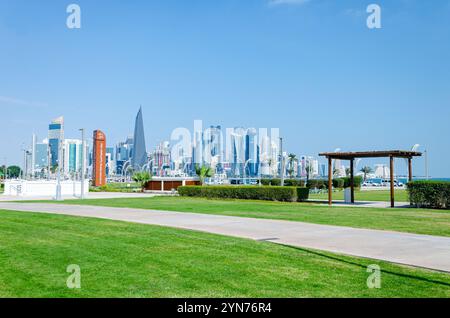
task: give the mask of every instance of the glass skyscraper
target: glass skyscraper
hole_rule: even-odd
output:
[[[48,137],[48,141],[50,150],[51,162],[51,166],[57,166],[59,161],[60,151],[60,143],[63,139],[64,134],[63,121],[64,123],[63,117],[59,117],[51,122],[49,126]]]
[[[134,149],[131,160],[132,167],[136,170],[140,170],[147,162],[147,156],[145,140],[144,129],[143,119],[142,112],[142,108],[140,108],[135,120],[134,141]]]

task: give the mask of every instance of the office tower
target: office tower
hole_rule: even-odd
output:
[[[81,171],[82,159],[83,152],[82,149],[83,145],[82,140],[74,139],[65,139],[62,144],[63,144],[63,170],[65,175],[73,174],[77,173]]]
[[[107,177],[108,177],[115,174],[115,167],[114,152],[114,148],[112,147],[107,147],[106,150],[106,173]]]
[[[99,130],[95,130],[93,134],[93,159],[92,182],[92,186],[102,186],[106,184],[106,137],[104,133]]]
[[[123,167],[127,161],[131,161],[132,154],[133,152],[134,142],[133,137],[129,136],[126,140],[125,142],[120,142],[116,145],[115,160],[115,166],[116,174],[121,175],[123,171]]]
[[[132,155],[132,159],[131,161],[132,167],[136,170],[141,170],[143,166],[147,163],[147,155],[145,141],[144,128],[142,112],[142,108],[140,108],[136,117],[135,123],[134,138],[134,151]]]
[[[167,141],[160,143],[156,148],[151,157],[152,157],[153,161],[153,166],[155,167],[157,175],[159,176],[163,176],[166,174],[166,170],[171,168],[171,156],[170,145],[168,141]]]
[[[61,143],[64,138],[64,119],[62,116],[54,120],[53,120],[49,126],[48,136],[48,140],[50,151],[50,162],[52,167],[59,166],[59,159],[61,155],[62,150]]]
[[[35,143],[33,153],[34,151],[34,171],[39,172],[40,172],[44,169],[47,169],[48,167],[49,152],[48,141],[46,138],[42,143],[37,142]]]
[[[257,142],[257,131],[253,128],[248,128],[246,136],[245,158],[246,168],[245,175],[251,177],[257,176],[259,167],[259,146]]]
[[[236,127],[234,131],[231,136],[232,142],[232,160],[233,172],[235,176],[244,176],[245,154],[245,139],[246,133],[245,129],[241,127]]]
[[[210,166],[215,170],[222,171],[221,164],[223,160],[222,146],[223,142],[222,140],[223,138],[221,130],[221,126],[211,126],[203,133],[203,147],[204,145],[203,154],[204,152],[203,160],[203,164]]]

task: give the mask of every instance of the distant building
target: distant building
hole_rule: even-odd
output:
[[[107,147],[106,150],[106,173],[107,177],[114,175],[116,172],[115,167],[114,152],[114,148],[112,147]]]
[[[39,172],[48,168],[49,150],[48,141],[46,138],[44,141],[39,143],[37,141],[34,145],[34,149],[32,150],[34,153],[34,172]]]
[[[96,130],[93,134],[93,157],[92,186],[102,186],[106,184],[106,137],[104,133],[100,130]]]
[[[51,122],[49,126],[48,137],[48,141],[50,150],[51,166],[55,166],[59,165],[59,161],[61,154],[61,143],[64,138],[64,117],[59,117]]]
[[[128,160],[131,164],[131,158],[133,153],[134,143],[133,137],[129,136],[125,142],[121,142],[116,145],[115,158],[115,170],[117,175],[122,175],[123,169],[123,167]]]
[[[131,160],[131,164],[134,170],[141,170],[143,166],[147,163],[147,156],[145,140],[144,129],[143,119],[142,112],[142,108],[140,108],[136,117],[135,123],[134,138],[134,149]]]
[[[260,147],[258,144],[257,136],[257,132],[255,128],[251,128],[247,130],[246,138],[245,157],[246,168],[245,175],[249,177],[253,177],[259,175],[259,165],[260,157],[259,159]]]
[[[82,140],[74,139],[65,139],[62,144],[63,146],[63,170],[65,175],[73,174],[81,171],[83,151],[82,150]]]
[[[170,145],[168,141],[159,144],[151,156],[151,157],[153,161],[153,169],[157,176],[165,176],[167,172],[166,170],[171,168],[171,156]]]

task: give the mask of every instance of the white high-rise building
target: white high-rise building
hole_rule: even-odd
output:
[[[82,146],[82,141],[77,139],[65,139],[62,144],[63,152],[63,173],[66,175],[71,175],[77,173],[81,171],[82,161],[82,153],[83,155]]]

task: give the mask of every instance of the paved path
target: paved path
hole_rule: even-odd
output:
[[[157,194],[151,193],[133,193],[111,192],[90,192],[84,197],[87,199],[101,199],[124,198],[135,198],[152,197]],[[54,196],[20,196],[0,195],[0,202],[19,201],[36,201],[49,200],[53,200]],[[75,200],[80,198],[71,196],[63,196],[64,200]],[[168,195],[165,193],[160,193],[157,195]]]
[[[22,203],[0,202],[0,209],[14,210],[28,212],[38,212],[101,218],[131,222],[166,226],[258,240],[264,240],[299,247],[309,248],[381,260],[450,272],[450,238],[385,231],[360,229],[276,220],[257,219],[236,217],[189,213],[158,211],[137,209],[35,203]]]

